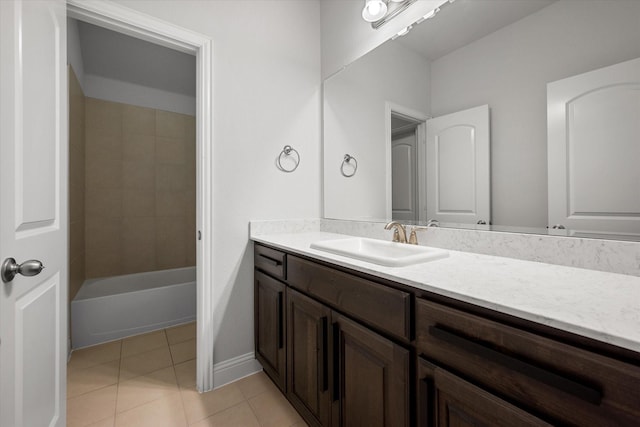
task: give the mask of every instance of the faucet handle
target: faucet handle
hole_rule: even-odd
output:
[[[411,231],[408,243],[410,244],[417,245],[418,241],[416,232],[419,231],[423,230],[427,231],[428,229],[427,227],[419,226],[412,226]]]

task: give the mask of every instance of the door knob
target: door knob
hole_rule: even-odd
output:
[[[37,260],[29,260],[17,265],[15,258],[7,258],[2,264],[0,271],[2,277],[2,281],[6,283],[11,282],[18,273],[24,276],[34,276],[40,273],[44,268],[43,264]]]

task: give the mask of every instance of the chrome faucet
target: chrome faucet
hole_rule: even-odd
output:
[[[406,230],[403,225],[396,221],[391,221],[384,226],[385,230],[389,230],[394,229],[393,242],[407,243]]]

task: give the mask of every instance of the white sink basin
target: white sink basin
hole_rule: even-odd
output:
[[[398,267],[421,263],[448,257],[449,253],[445,250],[421,246],[364,238],[349,238],[320,241],[311,244],[311,248],[349,257],[385,266]]]

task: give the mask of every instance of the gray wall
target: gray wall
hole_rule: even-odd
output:
[[[384,220],[388,217],[387,210],[386,187],[390,179],[387,173],[387,156],[390,152],[385,136],[385,107],[387,102],[417,111],[429,116],[429,63],[421,56],[397,43],[387,42],[352,64],[344,70],[325,81],[324,86],[324,175],[324,218]],[[347,152],[358,160],[358,169],[352,178],[345,178],[340,171],[341,162]]]

